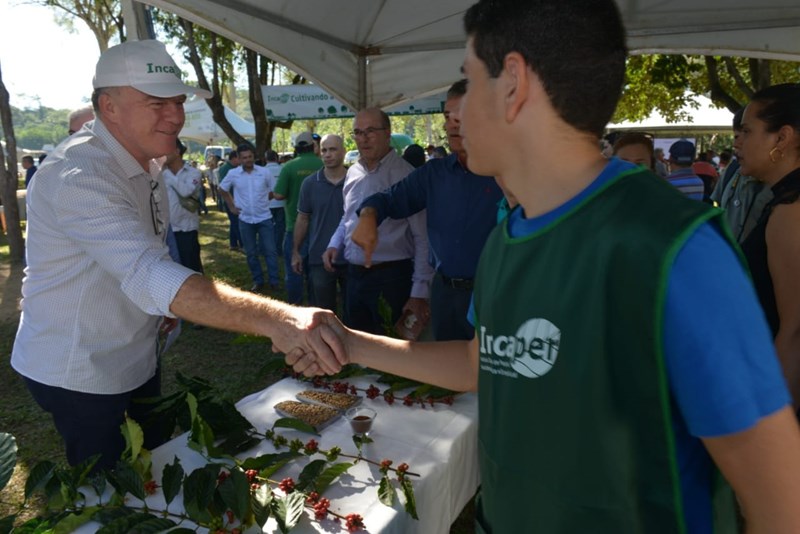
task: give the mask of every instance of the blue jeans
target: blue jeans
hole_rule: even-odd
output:
[[[344,311],[344,302],[346,298],[346,288],[347,266],[346,264],[335,265],[335,272],[330,272],[325,269],[323,265],[310,265],[308,273],[311,285],[313,288],[313,298],[309,299],[311,305],[330,310],[337,314],[338,309],[337,302],[337,294],[341,294],[342,308]]]
[[[303,289],[304,275],[295,273],[292,268],[293,230],[287,230],[285,234],[284,245],[284,256],[286,279],[287,303],[298,305],[302,303],[303,297]],[[300,253],[303,258],[303,273],[308,273],[308,239],[306,239],[301,247]],[[309,301],[313,297],[309,293]]]
[[[284,235],[286,231],[285,216],[285,210],[282,206],[278,208],[270,208],[274,225],[275,245],[279,255],[283,254],[283,247]]]
[[[277,252],[275,248],[272,219],[268,219],[254,224],[243,222],[240,218],[239,223],[239,229],[243,245],[246,253],[247,263],[252,275],[254,284],[264,284],[264,277],[259,256],[264,256],[266,261],[270,285],[277,285],[279,281],[279,275],[277,259]]]
[[[240,233],[238,216],[225,209],[227,215],[229,220],[229,244],[231,248],[237,248],[242,247],[242,241]]]

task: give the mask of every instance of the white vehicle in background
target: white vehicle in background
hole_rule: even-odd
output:
[[[344,158],[344,165],[349,166],[355,163],[359,159],[360,155],[358,150],[352,150],[347,152]]]
[[[208,161],[208,159],[211,155],[215,155],[219,157],[223,161],[227,159],[227,155],[234,149],[228,146],[214,145],[210,145],[205,148],[203,156],[203,164]]]

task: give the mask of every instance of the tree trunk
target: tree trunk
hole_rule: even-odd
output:
[[[745,105],[739,102],[723,88],[720,81],[718,69],[720,64],[714,56],[704,56],[705,61],[711,100],[722,104],[734,114]]]
[[[212,91],[212,98],[205,100],[212,112],[213,119],[236,146],[248,142],[233,127],[225,117],[221,91],[220,90],[218,56],[216,49],[216,39],[212,40],[213,87],[209,86],[198,51],[197,45],[194,38],[194,28],[193,23],[181,18],[180,23],[184,30],[186,38],[186,46],[189,54],[188,58],[193,67],[198,80],[198,84],[201,88]]]
[[[11,263],[23,263],[25,255],[25,246],[22,234],[20,218],[16,195],[17,187],[17,149],[11,112],[9,94],[2,80],[2,72],[0,68],[0,118],[5,136],[6,146],[8,153],[7,162],[2,149],[0,149],[0,191],[6,223],[10,252]]]
[[[245,49],[250,108],[254,121],[256,133],[256,141],[255,152],[257,159],[263,158],[267,149],[271,148],[271,131],[270,124],[267,118],[261,88],[261,63],[259,54],[251,50]]]

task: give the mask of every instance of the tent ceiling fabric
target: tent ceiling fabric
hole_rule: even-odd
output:
[[[474,0],[348,0],[344,2],[325,0],[146,0],[150,4],[199,24],[280,62],[318,84],[351,107],[360,108],[367,104],[383,107],[442,90],[459,78],[465,40],[462,23],[463,15]],[[743,2],[739,0],[617,0],[626,23],[629,48],[635,53],[669,52],[735,55],[800,61],[800,4],[795,0],[768,0]]]

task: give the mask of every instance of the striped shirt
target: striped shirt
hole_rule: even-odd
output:
[[[167,196],[158,164],[153,160],[147,173],[97,119],[91,126],[63,141],[47,159],[28,192],[27,264],[22,289],[22,315],[10,363],[23,376],[44,384],[87,393],[113,394],[131,391],[155,375],[157,330],[162,315],[173,317],[168,308],[179,288],[194,272],[173,262],[164,241],[169,220]]]
[[[701,178],[697,176],[690,167],[685,169],[679,169],[671,173],[666,179],[671,184],[688,197],[694,200],[703,201],[704,197],[704,183]]]

